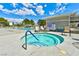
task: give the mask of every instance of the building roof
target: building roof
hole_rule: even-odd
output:
[[[79,18],[79,15],[69,14],[61,14],[63,15],[58,15],[46,17],[45,19],[48,20],[62,20],[60,19],[68,20],[68,18],[69,16],[74,17],[78,18],[77,17]]]

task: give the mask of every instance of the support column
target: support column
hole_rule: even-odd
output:
[[[71,22],[70,18],[71,20],[70,16],[71,17],[69,14],[69,36],[71,36],[71,29],[70,29],[71,27],[70,22]]]

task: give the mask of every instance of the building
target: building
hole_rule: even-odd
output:
[[[78,28],[79,26],[79,15],[71,14],[61,14],[63,15],[51,16],[46,18],[45,17],[46,21],[47,30],[54,30],[63,31],[65,29],[70,28],[68,27],[73,28]]]

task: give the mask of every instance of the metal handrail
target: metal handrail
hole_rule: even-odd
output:
[[[33,35],[33,37],[39,41],[39,39],[30,31],[26,31],[25,36],[25,44],[22,45],[22,46],[26,51],[27,49],[27,34],[28,32]]]
[[[35,36],[35,40],[36,38],[39,42],[39,39],[30,31],[28,31],[27,30],[26,35],[27,33],[28,32],[33,35],[34,38]]]

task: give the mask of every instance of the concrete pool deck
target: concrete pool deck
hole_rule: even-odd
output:
[[[78,42],[78,41],[71,39],[74,38],[79,38],[79,34],[72,34],[71,38],[70,36],[69,38],[68,33],[64,33],[68,36],[64,36],[60,35],[62,33],[54,32],[48,32],[51,33],[56,34],[62,36],[64,38],[64,42],[63,43],[56,46],[48,47],[40,47],[29,45],[28,44],[28,49],[26,50],[25,51],[22,47],[22,43],[20,39],[24,34],[24,31],[14,30],[12,30],[8,29],[10,30],[0,29],[0,56],[79,56],[79,49],[78,49],[75,47],[74,47],[72,43],[77,42]]]

